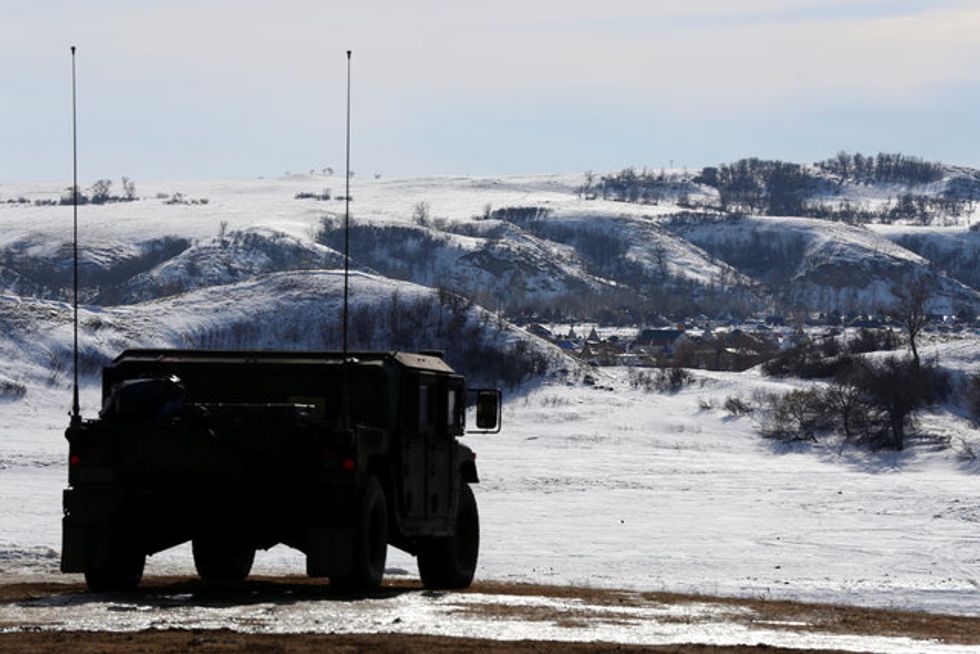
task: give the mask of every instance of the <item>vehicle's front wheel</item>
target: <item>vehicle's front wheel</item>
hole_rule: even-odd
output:
[[[353,567],[349,573],[331,578],[331,585],[342,590],[370,591],[379,587],[384,574],[387,552],[388,522],[387,505],[383,489],[377,478],[371,477],[362,493],[353,544]]]
[[[92,592],[131,591],[138,587],[143,574],[146,556],[133,545],[118,537],[111,537],[99,542],[86,561],[84,573],[87,586]]]
[[[239,544],[216,536],[205,536],[193,539],[192,544],[193,557],[197,572],[203,581],[215,583],[239,583],[245,580],[249,574],[254,561],[255,548]]]
[[[421,579],[424,587],[436,589],[457,589],[469,587],[474,577],[478,558],[480,534],[478,509],[474,495],[468,484],[462,484],[456,518],[456,532],[452,537],[426,539],[420,543],[417,559]]]

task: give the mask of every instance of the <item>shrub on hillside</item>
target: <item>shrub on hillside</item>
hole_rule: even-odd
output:
[[[826,399],[820,391],[815,389],[795,390],[782,395],[774,394],[767,395],[759,412],[760,432],[767,437],[783,441],[816,441],[818,432],[829,430],[832,425]]]
[[[831,378],[853,365],[853,356],[842,351],[839,342],[833,338],[826,338],[818,341],[805,337],[799,345],[785,350],[774,358],[764,363],[762,367],[764,373],[771,376],[780,377],[792,376],[807,379],[820,379]]]
[[[302,192],[298,193],[293,197],[296,199],[311,199],[321,201],[326,201],[331,200],[331,190],[328,188],[320,193],[312,192]]]
[[[485,217],[489,219],[494,219],[513,223],[521,226],[525,226],[546,218],[552,214],[552,210],[547,208],[534,206],[512,206],[499,208],[485,213]]]
[[[675,393],[679,391],[685,386],[691,384],[695,378],[688,370],[678,367],[656,369],[656,372],[647,372],[634,369],[630,369],[628,375],[631,386],[635,389],[642,389],[648,392],[653,391]]]
[[[899,336],[890,329],[875,329],[861,328],[855,337],[847,343],[847,351],[853,354],[867,353],[868,352],[896,349],[899,345]]]
[[[724,403],[724,409],[732,416],[737,417],[752,414],[755,409],[748,401],[738,396],[728,396]]]
[[[13,400],[20,399],[26,395],[27,389],[25,385],[19,382],[4,378],[0,378],[0,399],[11,399]]]

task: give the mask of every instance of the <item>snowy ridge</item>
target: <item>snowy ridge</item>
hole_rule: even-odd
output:
[[[343,255],[329,248],[298,239],[287,234],[259,228],[252,228],[242,232],[237,231],[196,244],[149,270],[126,280],[115,294],[115,298],[101,297],[102,303],[127,304],[181,293],[191,290],[232,283],[270,272],[337,268],[343,266]]]
[[[625,293],[652,306],[668,297],[687,299],[679,311],[714,314],[735,310],[782,312],[799,307],[814,311],[872,311],[890,302],[896,279],[924,273],[940,284],[935,310],[950,312],[955,306],[980,308],[977,238],[965,227],[855,226],[827,220],[761,215],[736,218],[710,210],[687,211],[676,203],[689,200],[716,201],[716,189],[691,181],[697,174],[669,170],[663,196],[650,203],[592,199],[581,193],[581,175],[547,175],[501,178],[444,177],[391,180],[358,180],[353,189],[353,223],[362,238],[352,240],[355,267],[393,278],[456,291],[495,309],[539,311],[569,303],[591,307],[620,306]],[[336,267],[342,203],[295,198],[302,193],[323,194],[342,180],[327,176],[294,175],[282,179],[150,184],[140,188],[141,201],[81,207],[83,298],[105,305],[139,302],[270,272]],[[0,291],[53,299],[68,298],[70,208],[0,203]],[[811,168],[810,173],[826,181],[819,202],[872,207],[911,191],[938,202],[966,183],[970,194],[979,173],[947,166],[942,180],[921,185],[837,183],[831,174]],[[7,195],[35,201],[59,196],[58,185],[26,184],[4,187]],[[208,199],[207,204],[171,205],[156,197],[180,190],[188,198]],[[734,304],[720,290],[738,290],[740,300]],[[956,225],[973,220],[969,214],[950,218]]]

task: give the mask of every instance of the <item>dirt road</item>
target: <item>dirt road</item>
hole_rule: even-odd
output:
[[[483,582],[464,592],[430,593],[411,580],[389,581],[378,593],[361,597],[334,595],[324,583],[299,577],[256,578],[237,588],[214,588],[186,578],[151,578],[138,593],[89,595],[79,583],[25,583],[0,585],[0,652],[49,652],[62,650],[78,654],[129,652],[163,653],[176,652],[448,652],[452,651],[519,652],[786,652],[870,651],[905,652],[980,652],[980,619],[849,607],[625,591]]]

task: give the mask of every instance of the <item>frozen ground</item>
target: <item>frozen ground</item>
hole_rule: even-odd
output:
[[[472,594],[394,591],[354,602],[333,600],[301,589],[249,591],[231,601],[216,601],[179,585],[134,595],[58,595],[0,605],[0,630],[134,631],[172,629],[227,629],[248,634],[418,634],[502,640],[584,641],[654,645],[693,643],[892,653],[955,653],[980,651],[971,641],[939,642],[929,636],[825,629],[809,617],[758,614],[754,608],[709,600],[669,602],[643,595],[640,591],[671,591],[765,599],[784,598],[978,616],[980,557],[980,484],[974,471],[959,460],[954,450],[921,448],[888,457],[830,449],[776,450],[753,434],[749,418],[732,419],[718,409],[702,410],[699,405],[774,384],[751,375],[712,374],[677,395],[650,394],[628,388],[624,369],[599,376],[597,388],[543,385],[509,401],[502,435],[469,437],[479,453],[483,546],[480,579],[634,590],[616,603],[602,597],[495,593],[492,586]],[[4,440],[0,479],[0,583],[79,580],[57,574],[61,488],[64,484],[63,396],[52,394],[49,406],[3,405],[0,420]],[[254,572],[275,575],[302,573],[301,556],[280,546],[260,555]],[[148,576],[194,574],[187,546],[150,557]],[[414,561],[391,549],[387,568],[390,579],[415,576]],[[95,388],[86,388],[86,413],[92,416]],[[949,430],[961,423],[935,416]]]
[[[682,646],[675,651],[692,651],[690,644],[710,645],[695,651],[715,651],[710,647],[743,646],[745,651],[801,650],[875,652],[882,654],[953,654],[976,652],[980,637],[972,620],[947,618],[921,619],[914,615],[705,599],[624,592],[589,592],[530,586],[480,585],[473,592],[444,593],[394,586],[365,598],[333,597],[314,586],[278,579],[273,582],[252,582],[238,591],[207,591],[186,582],[165,580],[138,594],[95,595],[48,589],[48,594],[0,604],[0,645],[25,647],[51,641],[64,631],[109,649],[108,634],[126,633],[131,639],[124,650],[156,651],[146,640],[176,639],[189,632],[214,634],[189,643],[200,649],[201,642],[246,640],[258,647],[257,637],[274,634],[278,647],[287,646],[290,651],[320,651],[338,647],[337,640],[345,635],[362,635],[362,646],[372,647],[393,636],[410,636],[395,651],[427,651],[417,643],[419,635],[457,639],[450,651],[468,651],[508,642],[535,643],[534,652],[562,651],[562,643],[608,644],[607,652],[620,645]],[[313,648],[297,636],[330,636]]]
[[[800,382],[772,381],[752,373],[697,373],[698,381],[674,396],[631,389],[626,369],[601,369],[594,387],[549,382],[511,394],[505,409],[503,434],[466,437],[478,452],[481,481],[476,490],[482,516],[481,580],[803,601],[980,616],[980,485],[977,463],[963,457],[963,443],[980,452],[976,430],[949,410],[924,416],[923,429],[934,436],[899,454],[878,454],[826,445],[782,449],[757,437],[750,417],[732,418],[719,408],[730,394],[750,398],[755,389],[784,389]],[[580,598],[439,594],[411,591],[349,603],[268,593],[216,604],[180,589],[154,596],[59,596],[0,604],[0,629],[136,631],[146,629],[225,629],[253,633],[417,633],[452,636],[660,644],[688,642],[885,652],[978,652],[972,641],[936,642],[899,633],[812,630],[810,624],[780,617],[772,624],[711,600],[674,605],[653,601],[616,609]],[[32,386],[23,399],[0,405],[0,584],[81,581],[58,573],[61,490],[65,484],[65,427],[69,397],[65,389]],[[976,338],[935,338],[923,353],[955,369],[974,372],[980,360]],[[282,546],[259,554],[254,573],[270,575],[302,574],[302,556]],[[149,558],[147,576],[194,575],[189,547],[183,546]],[[388,578],[405,580],[417,575],[412,557],[391,549]],[[83,387],[83,413],[91,418],[97,411],[98,386]]]

